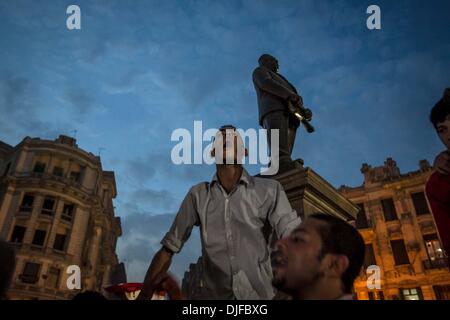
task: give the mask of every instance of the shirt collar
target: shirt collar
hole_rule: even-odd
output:
[[[244,167],[240,178],[239,183],[244,183],[247,187],[251,181],[252,178],[248,173]],[[216,183],[217,182],[219,182],[218,178],[217,173],[215,173],[210,183],[212,185]]]

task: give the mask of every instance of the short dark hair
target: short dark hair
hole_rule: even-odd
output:
[[[342,276],[342,280],[345,292],[346,293],[350,293],[355,279],[359,274],[364,261],[365,249],[364,240],[358,231],[348,223],[341,219],[324,213],[314,213],[307,218],[313,218],[325,222],[327,226],[323,227],[318,230],[322,243],[321,257],[328,253],[346,255],[349,261],[349,266]]]
[[[100,293],[95,291],[87,290],[86,291],[78,293],[71,299],[74,301],[103,301],[108,300]]]
[[[224,125],[220,127],[219,130],[220,131],[228,130],[230,129],[236,131],[236,127],[235,127],[232,125]]]
[[[444,122],[447,117],[450,113],[450,88],[446,88],[443,96],[434,106],[431,111],[430,116],[430,120],[435,128],[436,130],[437,128],[437,124],[441,122]]]

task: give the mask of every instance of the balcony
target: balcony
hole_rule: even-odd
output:
[[[447,268],[448,266],[448,258],[440,258],[432,260],[428,259],[423,261],[423,263],[425,270],[436,269]]]

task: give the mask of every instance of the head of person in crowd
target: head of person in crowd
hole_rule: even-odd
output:
[[[440,139],[445,146],[448,151],[450,151],[450,88],[446,88],[443,96],[435,105],[432,109],[430,115],[430,120],[435,128]]]
[[[107,299],[101,293],[94,291],[86,290],[75,295],[72,299],[72,300],[77,301],[106,301]]]
[[[317,213],[307,217],[288,237],[278,240],[275,250],[272,255],[273,279],[273,284],[275,288],[289,295],[294,299],[306,300],[347,299],[351,298],[353,283],[360,272],[364,260],[365,246],[363,239],[357,230],[345,221],[330,215]]]
[[[12,245],[0,239],[0,300],[6,298],[6,293],[10,285],[12,277],[14,273],[15,265],[15,251]]]
[[[212,158],[215,156],[216,164],[221,165],[242,165],[244,157],[248,156],[248,150],[244,146],[242,138],[235,127],[231,125],[224,125],[219,129],[214,138],[213,147],[211,151]]]

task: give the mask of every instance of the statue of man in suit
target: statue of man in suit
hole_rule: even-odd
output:
[[[281,74],[277,72],[279,67],[278,60],[274,57],[268,54],[264,54],[258,59],[259,65],[253,72],[253,81],[256,92],[259,109],[259,123],[263,128],[267,129],[269,150],[271,148],[270,141],[271,143],[270,134],[271,129],[279,129],[279,160],[280,170],[283,171],[295,167],[295,163],[292,160],[291,156],[295,140],[296,132],[300,122],[288,109],[288,104],[291,103],[296,105],[303,106],[303,102],[302,98],[298,93],[295,87],[285,78]]]

